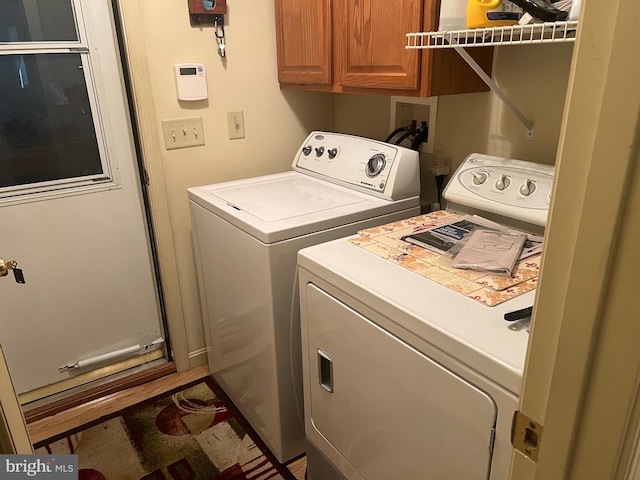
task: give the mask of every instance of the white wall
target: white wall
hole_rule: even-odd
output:
[[[531,141],[526,138],[526,129],[513,113],[501,101],[495,94],[471,94],[440,97],[439,101],[435,148],[441,150],[452,159],[455,167],[472,151],[550,164],[555,162],[573,48],[572,44],[552,45],[505,46],[496,48],[493,78],[504,90],[510,98],[535,126],[535,139]]]
[[[515,116],[494,93],[479,93],[439,97],[435,133],[435,149],[450,159],[454,170],[469,153],[478,152],[554,165],[558,143],[573,47],[573,44],[506,46],[496,48],[495,53],[493,77],[523,113],[535,124],[535,140],[526,139],[526,129]],[[362,95],[335,95],[335,129],[342,132],[369,136],[382,140],[389,134],[390,97]],[[423,197],[428,203],[436,200],[434,177],[428,172],[423,177]],[[422,157],[421,165],[425,168],[428,159]]]

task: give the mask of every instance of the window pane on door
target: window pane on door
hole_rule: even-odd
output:
[[[0,42],[38,42],[61,41],[78,41],[78,36],[71,0],[0,0]]]
[[[104,173],[99,151],[89,99],[82,66],[81,55],[76,53],[52,53],[48,54],[20,54],[0,55],[0,147],[0,188],[96,175]]]

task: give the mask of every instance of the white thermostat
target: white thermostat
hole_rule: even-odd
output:
[[[184,64],[178,64],[174,65],[176,79],[177,93],[178,100],[185,101],[194,101],[208,99],[205,68],[203,64],[196,64],[186,63]]]

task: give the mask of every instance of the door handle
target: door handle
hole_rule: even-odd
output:
[[[318,380],[321,387],[330,393],[333,393],[333,362],[327,354],[326,354],[319,349],[317,350],[318,360]]]
[[[6,261],[0,257],[0,277],[6,276],[11,269],[14,274],[14,277],[17,283],[24,284],[25,282],[23,273],[21,269],[17,268],[17,262],[12,260],[13,261]]]

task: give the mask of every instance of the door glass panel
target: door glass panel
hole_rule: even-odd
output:
[[[78,41],[78,36],[71,0],[0,0],[0,42],[37,42],[60,41]]]
[[[0,147],[0,189],[29,184],[104,174],[83,70],[81,55],[77,53],[51,53],[47,54],[20,54],[0,55]]]

